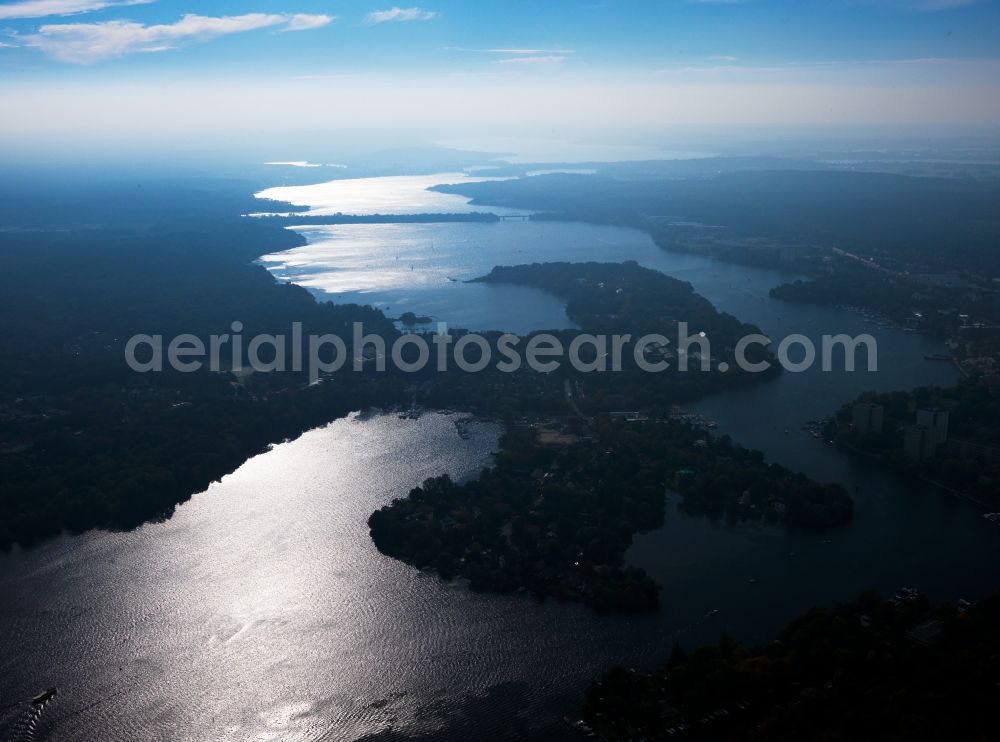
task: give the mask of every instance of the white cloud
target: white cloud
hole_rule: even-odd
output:
[[[980,0],[916,0],[911,3],[913,9],[927,11],[948,10],[968,6],[980,2]]]
[[[0,5],[0,20],[36,18],[51,16],[64,16],[97,11],[113,7],[147,4],[155,0],[21,0],[17,2]]]
[[[567,56],[555,55],[546,55],[542,56],[520,56],[496,60],[496,64],[527,65],[549,65],[558,64],[566,60]]]
[[[371,12],[365,17],[368,24],[377,24],[387,22],[396,22],[427,21],[436,17],[436,12],[424,10],[418,7],[408,8],[401,8],[393,6],[391,9]]]
[[[868,0],[867,4],[876,7],[880,6],[892,8],[902,11],[917,12],[932,12],[953,10],[979,4],[985,4],[985,0]]]
[[[571,49],[544,49],[522,48],[477,48],[445,47],[446,52],[447,51],[512,55],[545,55],[549,54],[562,55],[574,54],[576,52]]]
[[[167,51],[189,41],[203,41],[222,36],[282,25],[286,25],[286,30],[300,31],[325,25],[333,19],[326,16],[316,16],[252,13],[238,16],[211,17],[189,14],[172,24],[146,25],[135,22],[119,20],[94,23],[48,24],[41,26],[37,33],[21,37],[26,43],[61,61],[80,64],[86,64],[134,53]]]
[[[292,15],[287,25],[283,30],[288,32],[310,30],[325,26],[336,20],[336,16],[332,16],[323,14],[314,15],[308,14],[297,14]]]

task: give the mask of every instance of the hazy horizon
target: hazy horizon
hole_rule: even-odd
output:
[[[893,136],[997,141],[1000,128],[1000,10],[992,0],[870,0],[792,3],[776,0],[583,3],[578,2],[475,4],[446,1],[403,7],[367,2],[191,2],[160,0],[17,0],[0,3],[0,149],[7,161],[42,156],[71,159],[217,151],[270,160],[475,140],[483,142],[523,139],[597,142],[666,151],[715,150],[709,143],[767,143],[782,139],[889,140]],[[294,137],[299,152],[282,145],[281,137]]]

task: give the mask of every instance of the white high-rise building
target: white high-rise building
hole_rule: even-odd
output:
[[[935,443],[942,444],[946,442],[948,438],[949,418],[949,411],[933,408],[925,408],[917,411],[916,419],[917,425],[921,425],[934,431]]]
[[[905,426],[904,431],[904,450],[916,463],[935,456],[937,448],[937,434],[935,429],[920,424]]]
[[[881,405],[870,403],[858,403],[853,406],[852,421],[855,432],[862,434],[877,434],[882,432],[884,411]]]

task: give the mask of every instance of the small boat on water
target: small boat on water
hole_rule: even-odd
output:
[[[40,706],[46,703],[50,700],[57,694],[57,690],[54,686],[34,696],[31,700],[31,704],[35,706]]]

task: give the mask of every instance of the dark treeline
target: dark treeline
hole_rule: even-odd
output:
[[[497,268],[478,281],[511,283],[543,289],[567,301],[567,315],[587,333],[606,335],[631,334],[631,344],[624,348],[621,372],[575,374],[566,367],[561,374],[579,384],[576,401],[581,410],[590,413],[643,409],[666,415],[671,405],[709,393],[769,379],[780,373],[780,367],[766,347],[754,344],[747,346],[745,357],[750,363],[767,363],[770,367],[757,373],[743,371],[735,359],[735,348],[740,338],[761,332],[759,328],[717,311],[708,300],[694,292],[691,285],[629,261],[621,264],[589,263],[551,263]],[[667,364],[663,371],[649,372],[638,367],[635,356],[637,340],[646,335],[662,335],[668,342],[660,346],[648,345],[642,354],[648,363]],[[704,348],[694,341],[687,349],[679,347],[682,340],[679,323],[687,323],[687,337],[696,340],[704,332],[707,342]],[[578,333],[565,331],[552,333],[566,340],[565,345]],[[597,354],[590,349],[590,355],[580,354],[585,361],[595,360]],[[687,370],[682,370],[682,355],[687,355]],[[703,355],[708,370],[702,370]],[[606,351],[612,352],[609,338]]]
[[[436,371],[433,364],[420,373],[376,372],[372,363],[362,372],[340,371],[312,385],[304,372],[135,374],[125,363],[124,344],[133,334],[210,337],[241,321],[244,339],[260,333],[287,335],[296,321],[306,334],[334,333],[348,339],[354,321],[391,343],[399,334],[388,317],[369,307],[318,302],[303,288],[277,283],[254,259],[265,253],[301,244],[301,237],[266,222],[237,216],[254,210],[247,183],[184,182],[95,185],[78,197],[69,192],[14,194],[1,205],[6,224],[0,235],[0,319],[7,330],[5,352],[0,358],[0,546],[37,541],[66,529],[125,528],[168,515],[173,507],[266,447],[357,408],[414,403],[476,410],[502,418],[518,413],[566,415],[637,409],[663,416],[673,404],[716,390],[765,379],[768,375],[718,371],[718,360],[731,357],[734,336],[754,329],[718,312],[686,284],[634,265],[539,265],[498,272],[487,280],[510,280],[544,287],[567,299],[570,313],[586,331],[669,332],[680,319],[691,322],[691,332],[705,331],[713,341],[711,370],[651,374],[638,370],[628,351],[624,373],[579,373],[564,365],[557,373],[539,374],[525,367],[517,373]],[[575,333],[558,333],[567,346]]]
[[[716,646],[701,647],[689,654],[677,645],[665,666],[650,674],[613,668],[587,690],[585,717],[606,740],[679,738],[702,740],[758,740],[762,742],[801,742],[809,740],[991,740],[995,735],[996,682],[1000,668],[1000,597],[994,596],[977,605],[946,606],[934,611],[923,596],[908,591],[888,602],[868,593],[850,604],[814,609],[791,622],[770,645],[748,648],[725,636]]]
[[[9,200],[4,207],[8,226],[0,235],[0,316],[5,332],[4,352],[0,356],[0,546],[32,542],[67,529],[77,531],[95,527],[127,528],[169,514],[173,507],[267,446],[361,406],[404,399],[401,382],[348,374],[336,384],[305,390],[302,375],[256,375],[240,379],[212,372],[136,374],[125,365],[124,341],[135,333],[206,336],[230,331],[232,321],[242,321],[245,334],[288,332],[292,322],[302,322],[309,332],[344,332],[354,320],[391,334],[393,324],[373,308],[317,303],[304,288],[279,284],[252,260],[264,252],[300,244],[301,239],[290,232],[237,216],[248,206],[243,183],[226,187],[211,182],[203,188],[117,185],[73,199],[63,193],[22,204]]]
[[[403,215],[384,214],[352,215],[337,213],[332,215],[316,216],[301,214],[269,214],[257,217],[263,219],[269,223],[286,226],[303,225],[377,224],[400,223],[458,223],[462,222],[483,223],[491,223],[500,221],[500,217],[491,213],[476,212],[472,213],[419,214]]]
[[[862,307],[889,318],[899,325],[906,326],[937,337],[960,337],[971,321],[993,325],[987,332],[996,338],[996,326],[1000,325],[1000,292],[989,278],[978,275],[965,274],[940,280],[937,276],[905,273],[895,273],[874,269],[849,260],[840,260],[827,269],[806,280],[798,280],[775,287],[770,292],[771,296],[785,301],[830,306]]]
[[[479,478],[459,486],[446,477],[432,479],[370,516],[372,537],[380,550],[422,569],[433,569],[444,578],[467,577],[473,589],[501,592],[523,591],[542,597],[581,601],[603,611],[632,612],[656,607],[659,588],[642,570],[625,564],[624,555],[634,535],[663,525],[666,491],[678,487],[685,510],[735,518],[772,518],[793,526],[820,528],[848,523],[853,503],[842,487],[821,485],[764,460],[762,455],[676,421],[630,421],[596,418],[589,422],[577,420],[553,428],[550,424],[510,426],[495,468],[484,470]]]
[[[991,326],[994,338],[1000,321],[1000,255],[995,248],[1000,238],[1000,222],[995,205],[1000,201],[1000,179],[993,177],[921,177],[884,173],[801,169],[802,163],[772,163],[785,169],[733,169],[724,163],[717,173],[704,171],[697,177],[674,177],[634,162],[632,167],[600,168],[600,175],[553,174],[515,180],[438,186],[439,190],[467,195],[478,204],[540,210],[535,219],[568,219],[636,227],[647,231],[663,249],[701,254],[733,262],[790,268],[809,278],[775,288],[771,295],[787,301],[862,307],[924,332],[953,337],[970,324]]]
[[[437,186],[437,190],[473,197],[473,203],[546,211],[547,217],[634,226],[647,230],[665,247],[679,247],[672,221],[718,226],[720,236],[752,237],[795,243],[814,243],[828,248],[835,247],[893,261],[916,262],[930,271],[963,270],[1000,277],[1000,256],[995,249],[1000,233],[996,204],[1000,201],[1000,179],[913,177],[881,173],[860,173],[814,170],[764,170],[725,173],[714,177],[675,179],[556,174],[514,180]]]

